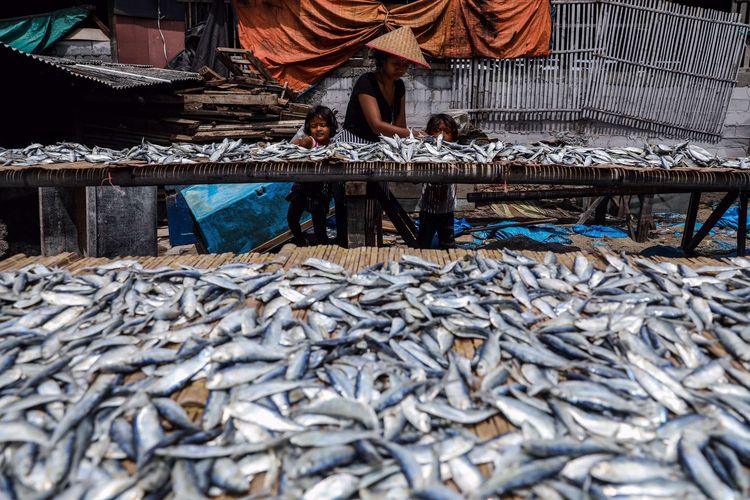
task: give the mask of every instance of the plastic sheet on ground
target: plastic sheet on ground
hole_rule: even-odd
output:
[[[624,238],[628,237],[628,233],[622,230],[617,228],[598,225],[590,225],[576,224],[571,228],[574,233],[593,238]]]
[[[572,243],[571,239],[567,236],[571,233],[569,229],[551,224],[540,224],[535,226],[515,227],[504,227],[515,224],[512,220],[491,225],[486,231],[480,231],[473,234],[475,245],[481,245],[484,240],[491,239],[501,240],[510,238],[516,236],[524,236],[533,240],[544,243],[553,243],[568,244]]]
[[[738,219],[738,206],[733,206],[726,211],[724,215],[720,218],[716,225],[717,227],[722,228],[727,228],[732,230],[737,231],[739,222]]]

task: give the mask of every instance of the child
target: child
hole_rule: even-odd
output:
[[[420,248],[431,248],[434,235],[437,232],[440,249],[454,248],[454,210],[456,191],[456,184],[443,184],[425,183],[420,201],[420,209],[418,235],[418,244]],[[456,121],[450,116],[446,114],[437,114],[430,117],[426,127],[426,132],[432,136],[437,137],[442,134],[444,142],[455,142],[458,137],[458,127]]]
[[[298,246],[306,246],[308,243],[299,223],[304,211],[311,213],[313,223],[314,233],[318,244],[329,244],[326,229],[326,218],[329,206],[329,196],[325,183],[316,182],[314,183],[295,183],[286,199],[290,202],[287,215],[288,224],[293,236],[294,243]],[[334,113],[326,106],[317,106],[308,113],[305,120],[304,129],[305,137],[291,142],[309,149],[327,146],[337,130],[338,126]]]

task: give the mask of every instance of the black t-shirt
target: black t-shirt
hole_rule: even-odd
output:
[[[355,84],[348,104],[343,128],[363,139],[374,142],[379,140],[378,134],[372,131],[366,119],[358,98],[359,94],[369,95],[376,98],[380,112],[381,118],[385,122],[393,124],[399,116],[401,100],[405,94],[405,83],[400,79],[395,82],[394,108],[392,108],[381,91],[374,72],[368,72],[361,76]]]

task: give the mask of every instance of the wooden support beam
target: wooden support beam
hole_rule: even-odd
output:
[[[376,200],[367,197],[367,182],[346,182],[344,188],[346,200],[347,242],[347,248],[353,248],[365,246],[377,246],[376,215]]]
[[[577,224],[585,224],[592,215],[597,209],[600,204],[604,201],[605,197],[596,197],[588,206],[588,207],[578,219]]]
[[[636,242],[646,242],[648,239],[649,232],[653,224],[653,195],[639,195],[640,204],[638,220],[636,232]]]
[[[686,219],[683,230],[683,235],[681,244],[681,248],[686,249],[693,236],[701,195],[701,191],[693,191],[691,195],[686,216]]]
[[[698,245],[705,237],[727,210],[733,204],[739,194],[736,191],[727,193],[722,199],[699,230],[683,249],[688,254],[692,254],[695,249]]]
[[[407,213],[399,203],[395,196],[388,189],[387,192],[378,184],[370,182],[369,186],[372,190],[379,203],[407,246],[417,248],[417,230],[416,226]]]
[[[739,196],[738,221],[737,240],[737,256],[746,256],[747,223],[748,195],[747,193],[741,193]]]

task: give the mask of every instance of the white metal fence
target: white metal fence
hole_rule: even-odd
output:
[[[506,60],[484,59],[461,59],[452,61],[453,81],[453,108],[467,110],[478,125],[487,130],[497,130],[504,127],[503,122],[592,120],[605,124],[631,127],[668,136],[708,141],[718,141],[744,49],[748,26],[739,22],[740,15],[683,6],[658,0],[553,0],[553,49],[549,57]]]

